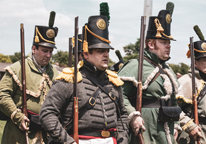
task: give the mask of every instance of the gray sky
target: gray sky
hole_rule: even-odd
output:
[[[68,51],[68,38],[74,36],[74,18],[79,15],[79,33],[81,33],[83,25],[88,22],[88,17],[94,15],[99,15],[99,4],[102,2],[108,2],[110,13],[109,38],[113,47],[119,50],[124,57],[123,47],[131,43],[135,43],[140,36],[140,30],[141,16],[143,15],[144,7],[144,0],[104,0],[106,1],[98,0],[0,0],[0,40],[1,44],[0,53],[7,55],[12,55],[16,52],[20,52],[20,23],[24,23],[25,35],[25,50],[27,55],[30,52],[34,34],[34,25],[48,25],[50,11],[56,11],[56,17],[54,26],[58,26],[59,30],[58,35],[55,40],[58,50]],[[195,41],[199,40],[193,29],[193,25],[198,25],[204,34],[206,35],[205,19],[206,7],[206,0],[171,0],[175,5],[174,11],[172,17],[171,35],[178,41],[171,42],[172,49],[171,52],[171,59],[167,62],[176,64],[183,62],[189,65],[190,63],[190,59],[186,58],[186,53],[188,49],[187,45],[189,42],[189,37],[193,36]],[[166,3],[169,1],[163,0],[153,0],[152,16],[157,16],[159,11],[166,8]],[[114,51],[110,51],[110,58],[114,61],[119,61]],[[54,50],[54,54],[58,51]]]

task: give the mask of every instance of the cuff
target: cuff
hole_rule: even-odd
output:
[[[176,125],[175,123],[174,128],[178,130],[178,134],[179,133],[183,130],[182,129],[177,123]]]
[[[23,121],[25,115],[22,113],[20,109],[16,109],[11,115],[11,119],[14,123],[15,124],[21,129],[21,124]]]
[[[191,120],[186,124],[181,128],[186,132],[189,133],[198,125],[194,123],[193,120],[194,119]]]
[[[141,116],[140,112],[138,111],[133,111],[133,112],[129,114],[128,118],[129,120],[129,124],[131,121],[134,117],[135,116]]]

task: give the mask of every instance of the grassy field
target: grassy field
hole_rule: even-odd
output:
[[[7,121],[0,121],[0,144],[1,142],[2,136],[3,134],[4,126],[6,122]]]

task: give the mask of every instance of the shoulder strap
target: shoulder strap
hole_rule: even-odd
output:
[[[102,83],[90,74],[87,74],[86,76],[92,83],[96,85],[109,96],[111,100],[115,103],[117,110],[119,114],[123,129],[125,130],[122,120],[121,115],[120,109],[119,108],[117,99],[115,95],[111,92],[104,86],[103,85]]]
[[[174,93],[174,85],[171,79],[167,74],[168,73],[164,73],[166,72],[157,64],[150,59],[146,57],[144,57],[145,60],[151,64],[154,68],[159,67],[159,72],[157,74],[159,75],[156,77],[156,76],[152,79],[156,78],[154,79],[156,79],[160,74],[166,74],[170,80],[170,81],[172,85],[172,90]],[[171,99],[171,103],[170,104],[172,105],[174,101],[174,95],[172,92]],[[153,82],[154,80],[151,81]]]

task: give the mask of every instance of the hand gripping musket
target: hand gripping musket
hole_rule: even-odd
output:
[[[143,67],[144,47],[144,36],[145,26],[144,21],[145,17],[143,15],[141,18],[141,27],[140,42],[140,47],[139,58],[138,73],[138,82],[137,91],[136,106],[136,111],[139,111],[141,114],[142,100],[142,75]],[[138,140],[139,138],[138,144],[144,144],[144,141],[142,136],[141,129],[138,134]]]
[[[75,17],[75,50],[74,48],[75,53],[74,68],[74,118],[73,133],[73,137],[77,144],[79,144],[78,129],[78,104],[77,89],[77,72],[78,56],[78,17]]]
[[[192,78],[192,90],[193,106],[193,111],[194,121],[198,126],[199,124],[198,118],[197,103],[196,93],[195,89],[196,91],[195,86],[195,64],[194,59],[195,61],[194,56],[194,48],[193,37],[190,37],[190,42],[191,58],[191,62]],[[198,144],[200,144],[199,138],[197,141]]]
[[[69,38],[69,67],[72,67],[72,38]]]
[[[23,109],[22,107],[23,111],[23,113],[27,118],[28,116],[27,110],[26,91],[26,82],[25,67],[25,52],[24,37],[24,26],[22,22],[20,25],[21,44],[21,64],[22,80],[22,97]],[[26,130],[25,132],[25,136],[26,144],[29,144],[28,136],[28,132]],[[27,124],[26,125],[27,127]]]

